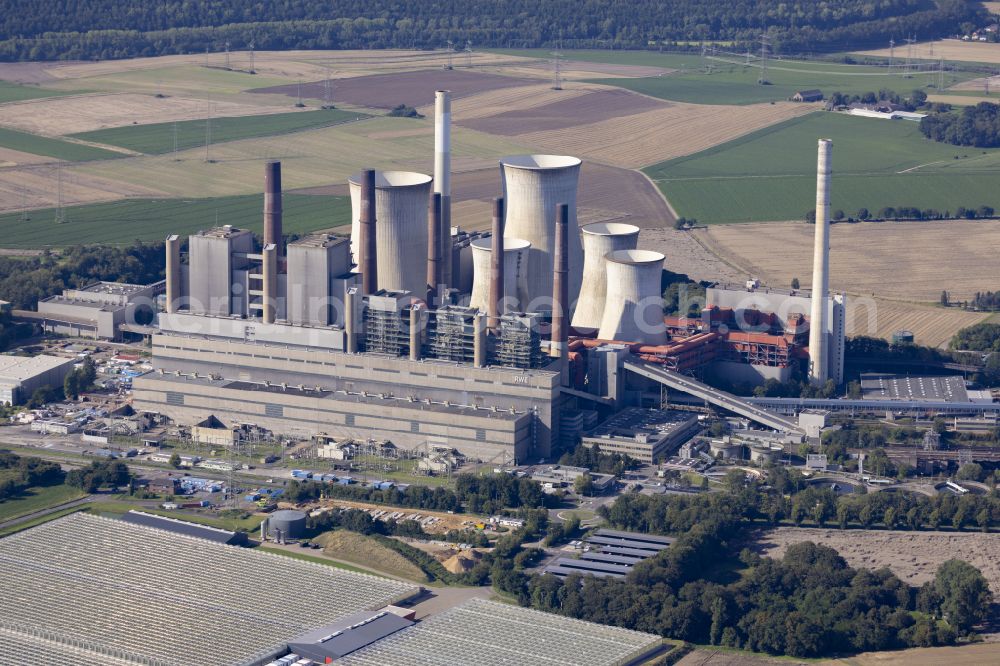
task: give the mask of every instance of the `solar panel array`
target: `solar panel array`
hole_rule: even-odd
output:
[[[192,664],[254,664],[272,655],[297,635],[360,611],[376,609],[416,594],[418,586],[241,548],[79,512],[0,540],[0,566],[5,572],[4,594],[0,596],[0,627],[142,664],[169,666]]]
[[[574,619],[481,599],[472,599],[349,655],[336,663],[346,666],[452,666],[457,663],[466,666],[565,666],[573,664],[592,666],[611,666],[628,663],[659,648],[661,640],[658,636]]]

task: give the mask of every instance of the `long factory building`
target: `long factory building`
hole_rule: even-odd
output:
[[[165,312],[159,313],[152,341],[154,371],[134,381],[134,407],[189,425],[213,416],[229,426],[250,422],[284,436],[383,439],[405,448],[446,447],[483,461],[521,462],[553,455],[561,445],[560,418],[565,409],[596,408],[610,414],[623,407],[658,405],[657,373],[626,372],[628,358],[681,374],[702,374],[714,365],[746,368],[739,378],[785,376],[792,365],[809,360],[801,314],[787,320],[773,315],[747,339],[725,326],[727,313],[747,316],[720,292],[699,323],[662,317],[660,286],[664,255],[639,248],[636,226],[601,223],[577,228],[575,199],[581,160],[567,156],[521,155],[499,160],[504,196],[493,200],[491,232],[472,236],[450,227],[450,200],[436,185],[448,175],[366,170],[351,177],[352,238],[315,233],[286,244],[282,232],[281,163],[265,164],[264,239],[260,245],[251,232],[226,225],[190,235],[184,263],[180,237],[168,237]],[[833,366],[822,375],[837,377],[842,358],[834,336],[828,336],[823,358]]]

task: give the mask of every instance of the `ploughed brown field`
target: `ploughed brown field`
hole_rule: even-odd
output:
[[[463,70],[428,69],[335,80],[331,97],[334,104],[339,103],[378,109],[389,109],[401,104],[417,107],[433,103],[435,91],[441,89],[451,90],[453,99],[495,89],[537,84],[537,80],[504,76],[477,71]],[[301,83],[302,98],[325,99],[325,80]],[[292,97],[298,97],[300,88],[299,83],[255,89],[250,92],[268,94],[282,94]]]

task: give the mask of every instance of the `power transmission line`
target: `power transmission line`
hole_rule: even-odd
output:
[[[211,133],[212,110],[210,94],[208,100],[208,106],[206,118],[205,154],[205,163],[211,162],[210,155]]]
[[[770,40],[766,32],[761,35],[761,70],[760,77],[758,80],[758,84],[765,85],[769,83],[767,76],[767,58],[770,46]]]

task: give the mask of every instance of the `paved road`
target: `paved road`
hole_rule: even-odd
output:
[[[94,501],[94,496],[88,494],[87,496],[43,509],[15,518],[0,523],[0,529],[4,529],[10,527],[36,519],[61,510],[78,506]]]

